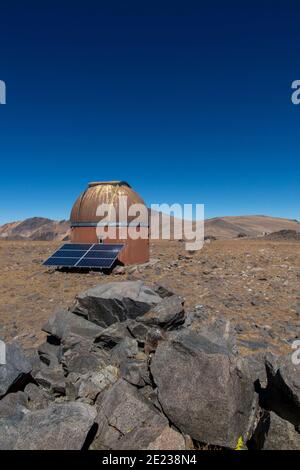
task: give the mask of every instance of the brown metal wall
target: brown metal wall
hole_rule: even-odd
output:
[[[119,261],[125,265],[144,263],[148,262],[150,257],[149,250],[149,239],[140,239],[134,240],[130,238],[125,239],[120,237],[117,230],[116,238],[112,239],[105,239],[104,242],[107,243],[121,243],[126,244],[119,256]],[[98,238],[96,230],[96,227],[73,227],[71,230],[71,243],[98,243]],[[142,229],[145,230],[149,229]]]

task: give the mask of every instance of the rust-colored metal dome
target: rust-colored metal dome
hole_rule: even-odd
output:
[[[87,189],[79,196],[74,205],[71,212],[71,243],[87,243],[91,244],[98,243],[122,243],[124,246],[118,257],[119,261],[125,265],[130,264],[145,263],[149,261],[149,236],[148,211],[142,198],[131,188],[129,184],[123,181],[111,181],[107,182],[93,182],[89,184]],[[138,208],[137,212],[129,216],[128,211],[130,207],[135,204],[142,204],[145,211]],[[140,236],[136,238],[132,236],[131,229],[134,225]],[[97,215],[97,211],[102,204],[108,205],[103,208],[103,212]],[[106,231],[108,225],[116,230]],[[145,217],[144,221],[140,220]]]
[[[88,187],[78,198],[75,202],[72,209],[70,218],[71,222],[71,226],[90,226],[99,222],[105,216],[97,216],[97,209],[102,204],[112,204],[116,212],[117,217],[115,221],[120,222],[118,214],[120,201],[123,205],[122,209],[128,214],[128,208],[134,204],[145,204],[142,198],[131,188],[129,184],[124,181],[109,181],[107,182],[93,182],[89,183]],[[128,217],[128,222],[135,217]],[[126,198],[119,199],[123,196],[128,197]],[[126,200],[127,207],[124,205]]]

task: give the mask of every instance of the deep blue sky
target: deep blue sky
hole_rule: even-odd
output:
[[[174,2],[80,1],[3,1],[0,5],[0,78],[7,83],[7,104],[0,107],[0,147],[1,163],[0,186],[0,223],[36,215],[54,218],[67,218],[73,201],[91,180],[126,179],[149,203],[206,203],[206,217],[243,214],[266,214],[300,219],[299,201],[300,191],[299,179],[300,107],[291,103],[291,82],[300,78],[300,5],[292,1],[240,1]]]

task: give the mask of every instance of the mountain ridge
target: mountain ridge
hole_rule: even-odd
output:
[[[205,237],[214,237],[220,239],[227,239],[236,238],[239,236],[256,237],[265,235],[282,230],[295,230],[300,233],[300,222],[295,219],[291,219],[267,216],[268,215],[244,215],[240,216],[227,216],[210,218],[205,220]],[[11,222],[0,226],[0,239],[16,240],[68,241],[70,234],[70,222],[67,220],[54,220],[42,217],[33,217],[19,221]],[[161,219],[161,225],[166,224],[167,218],[164,214]]]

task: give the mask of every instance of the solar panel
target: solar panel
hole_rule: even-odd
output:
[[[107,259],[99,258],[97,259],[85,258],[78,262],[79,263],[75,266],[80,267],[85,267],[104,268],[110,268],[112,265],[115,259]]]
[[[47,260],[43,263],[44,265],[55,266],[60,266],[73,267],[78,262],[78,258],[65,258],[51,257],[51,258]]]
[[[52,257],[72,258],[76,258],[84,256],[86,252],[85,250],[77,250],[79,251],[72,250],[68,250],[62,249],[60,250],[59,250],[52,255]]]
[[[103,258],[110,258],[115,257],[115,253],[116,254],[121,250],[115,251],[93,251],[91,250],[87,252],[83,252],[83,257],[86,258],[98,258],[96,259]]]
[[[105,251],[109,249],[110,250],[115,251],[113,250],[120,251],[123,247],[125,245],[121,244],[95,244],[91,249],[91,251]]]
[[[46,260],[45,260],[42,265],[51,266],[71,267],[86,268],[111,268],[124,246],[123,244],[64,244]]]
[[[71,244],[64,244],[61,248],[60,246],[60,251],[61,249],[66,250],[87,250],[91,247],[95,245],[93,244],[84,244],[76,243],[78,244],[73,244],[69,243]]]

